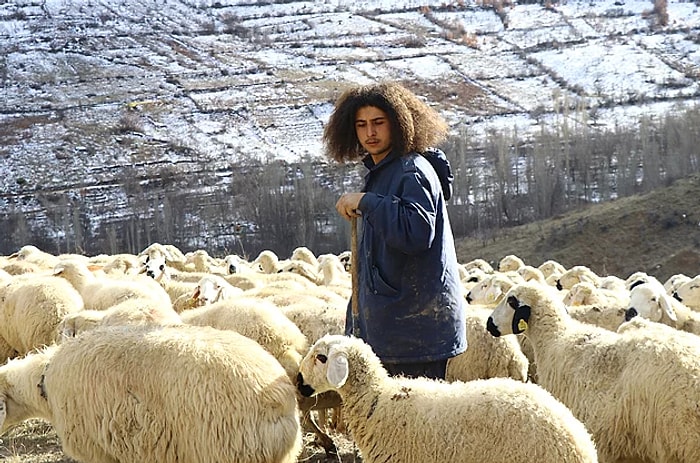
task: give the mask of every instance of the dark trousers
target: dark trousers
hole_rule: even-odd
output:
[[[438,361],[418,363],[384,363],[384,366],[392,377],[401,375],[412,378],[421,377],[425,377],[435,379],[445,379],[447,363],[448,359],[438,360]]]

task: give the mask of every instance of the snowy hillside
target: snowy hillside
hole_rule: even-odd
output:
[[[0,103],[0,210],[8,214],[22,210],[30,220],[49,220],[52,205],[79,202],[87,209],[96,204],[113,219],[123,213],[133,191],[124,188],[124,183],[218,175],[225,178],[232,167],[250,159],[294,161],[321,158],[320,134],[336,97],[348,85],[396,78],[436,105],[457,131],[464,129],[474,138],[493,129],[517,129],[525,135],[547,121],[566,117],[601,127],[633,123],[639,115],[668,112],[700,100],[700,13],[697,3],[669,1],[663,12],[649,1],[565,1],[546,5],[431,1],[258,1],[12,0],[0,3],[0,74],[3,80]],[[203,185],[209,190],[224,187],[211,181]],[[92,229],[104,225],[93,217]]]

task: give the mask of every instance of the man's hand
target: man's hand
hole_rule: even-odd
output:
[[[336,209],[341,216],[347,220],[351,220],[351,218],[355,217],[359,217],[361,213],[358,208],[361,200],[365,193],[344,193],[338,200],[336,204]]]

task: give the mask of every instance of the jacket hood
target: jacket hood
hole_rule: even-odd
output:
[[[444,196],[446,201],[450,199],[452,195],[452,185],[454,178],[449,160],[447,158],[444,152],[436,148],[428,148],[425,152],[421,153],[430,163],[437,174],[440,180]]]

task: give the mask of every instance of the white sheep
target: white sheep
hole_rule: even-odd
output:
[[[638,271],[629,275],[625,280],[625,287],[630,291],[638,285],[646,283],[652,283],[663,287],[663,285],[657,278],[646,273],[647,272]]]
[[[117,279],[105,277],[99,277],[92,273],[86,263],[75,261],[63,261],[54,268],[54,275],[64,278],[72,284],[82,296],[87,309],[103,310],[127,299],[136,298],[152,299],[167,304],[172,304],[170,298],[163,288],[151,278],[135,276],[131,278],[126,277]]]
[[[294,249],[290,257],[290,260],[294,260],[301,261],[305,262],[315,267],[319,267],[319,263],[318,259],[312,251],[308,248],[304,246],[301,246]]]
[[[638,333],[644,330],[623,330],[619,333],[576,321],[569,316],[564,305],[552,290],[537,284],[526,283],[513,288],[495,309],[488,323],[488,330],[496,336],[513,333],[522,333],[531,341],[538,367],[538,383],[560,400],[583,422],[594,437],[601,462],[608,463],[627,458],[660,463],[695,463],[700,460],[700,418],[697,407],[700,397],[700,342],[679,344],[669,337],[654,336],[652,332]]]
[[[465,314],[465,319],[468,343],[468,348],[462,353],[448,360],[446,374],[446,381],[467,381],[500,377],[508,377],[521,381],[527,381],[528,375],[529,361],[522,351],[516,336],[505,336],[496,338],[488,333],[485,326],[492,309],[476,307],[468,307]]]
[[[67,314],[58,325],[56,342],[60,343],[66,338],[74,337],[84,331],[101,326],[134,325],[148,325],[161,326],[183,324],[177,312],[169,305],[162,304],[149,299],[129,299],[103,310],[83,310]]]
[[[542,272],[539,268],[528,265],[524,265],[519,268],[515,271],[523,278],[524,281],[536,281],[542,284],[547,284],[546,278]]]
[[[498,270],[501,272],[517,271],[521,266],[525,265],[523,260],[516,255],[510,254],[505,256],[499,261]]]
[[[309,347],[308,340],[301,330],[272,303],[257,298],[236,297],[203,306],[195,309],[183,311],[180,315],[182,321],[190,325],[214,327],[218,329],[234,331],[255,341],[273,355],[286,371],[291,380],[296,377],[300,362]],[[319,445],[323,447],[327,454],[337,454],[337,449],[330,436],[321,429],[311,415],[311,410],[331,408],[340,406],[340,400],[334,393],[331,397],[325,396],[323,401],[317,402],[300,398],[299,406],[303,416],[304,427],[315,433]]]
[[[191,325],[204,326],[210,326],[218,329],[233,330],[258,342],[276,358],[289,374],[290,378],[294,378],[303,355],[308,351],[309,341],[297,326],[290,320],[272,303],[259,298],[247,297],[236,297],[181,312],[180,317],[183,322]]]
[[[204,276],[200,279],[196,286],[195,292],[192,294],[192,298],[196,301],[195,306],[202,306],[225,300],[230,299],[243,293],[242,289],[232,285],[221,276],[213,274]]]
[[[591,282],[582,282],[574,284],[562,299],[567,308],[570,315],[577,320],[599,326],[614,332],[624,320],[630,297],[629,293],[626,289],[618,290],[608,290],[596,287]]]
[[[329,335],[317,341],[302,362],[297,385],[302,394],[311,396],[327,391],[337,391],[343,399],[344,418],[365,463],[406,462],[437,463],[470,463],[481,462],[504,463],[552,463],[597,462],[595,447],[588,432],[569,410],[538,385],[505,378],[449,383],[423,378],[390,377],[370,347],[358,338]]]
[[[656,284],[645,283],[636,286],[632,289],[628,308],[624,319],[629,320],[637,315],[649,320],[667,325],[682,331],[700,335],[700,313],[693,310],[664,291],[662,287]]]
[[[276,253],[270,250],[262,250],[253,262],[252,261],[253,265],[257,265],[261,270],[264,273],[270,274],[277,273],[287,261],[280,261],[280,260]]]
[[[546,279],[552,275],[560,275],[566,272],[567,269],[560,263],[554,260],[550,259],[545,261],[537,267],[542,273]]]
[[[310,342],[314,342],[321,337],[327,334],[344,334],[347,310],[346,306],[329,304],[322,300],[310,295],[308,295],[294,303],[279,306],[280,311],[299,327]]]
[[[146,262],[149,260],[158,257],[164,257],[169,266],[178,270],[185,270],[186,258],[182,251],[175,246],[167,244],[165,245],[158,243],[152,243],[138,254],[139,257],[146,257]]]
[[[60,278],[49,276],[35,276],[37,277],[16,278],[0,286],[0,338],[19,355],[23,355],[38,347],[52,344],[56,337],[58,326],[66,315],[84,310],[84,302],[78,291],[68,282]],[[7,354],[6,349],[0,349],[0,355]],[[7,357],[1,357],[0,363],[4,362]]]
[[[223,260],[226,268],[229,275],[234,274],[257,272],[261,271],[253,267],[253,265],[245,259],[235,254],[230,254],[225,256]]]
[[[0,368],[0,433],[29,418],[41,418],[51,423],[60,439],[64,452],[71,458],[84,463],[147,462],[170,463],[223,463],[238,462],[261,463],[295,463],[301,450],[302,442],[295,388],[286,373],[273,356],[252,340],[233,332],[204,327],[179,326],[163,328],[111,327],[88,331],[61,344],[10,362]]]
[[[29,262],[35,264],[41,268],[46,269],[51,269],[61,261],[57,256],[41,250],[37,247],[33,245],[26,245],[21,247],[18,251],[8,256],[11,258],[15,258],[19,261]]]
[[[556,286],[558,290],[567,290],[577,283],[582,282],[588,282],[593,284],[599,288],[601,277],[589,268],[582,265],[578,265],[573,267],[572,267],[559,276]]]
[[[673,293],[673,297],[680,301],[686,306],[695,311],[700,311],[700,275],[697,275],[684,283],[680,284]]]
[[[600,289],[617,291],[626,292],[628,293],[625,280],[617,276],[613,275],[606,275],[600,279],[599,287]]]
[[[496,304],[507,292],[512,286],[516,284],[510,277],[501,273],[497,273],[487,276],[480,282],[473,286],[467,294],[466,299],[469,304],[478,304],[485,305]]]
[[[675,274],[669,277],[663,284],[665,289],[668,294],[673,295],[679,286],[692,279],[691,277],[681,273]]]
[[[476,258],[469,261],[462,265],[463,269],[468,272],[472,269],[478,269],[488,274],[494,273],[494,268],[490,263],[483,259],[479,258]]]

